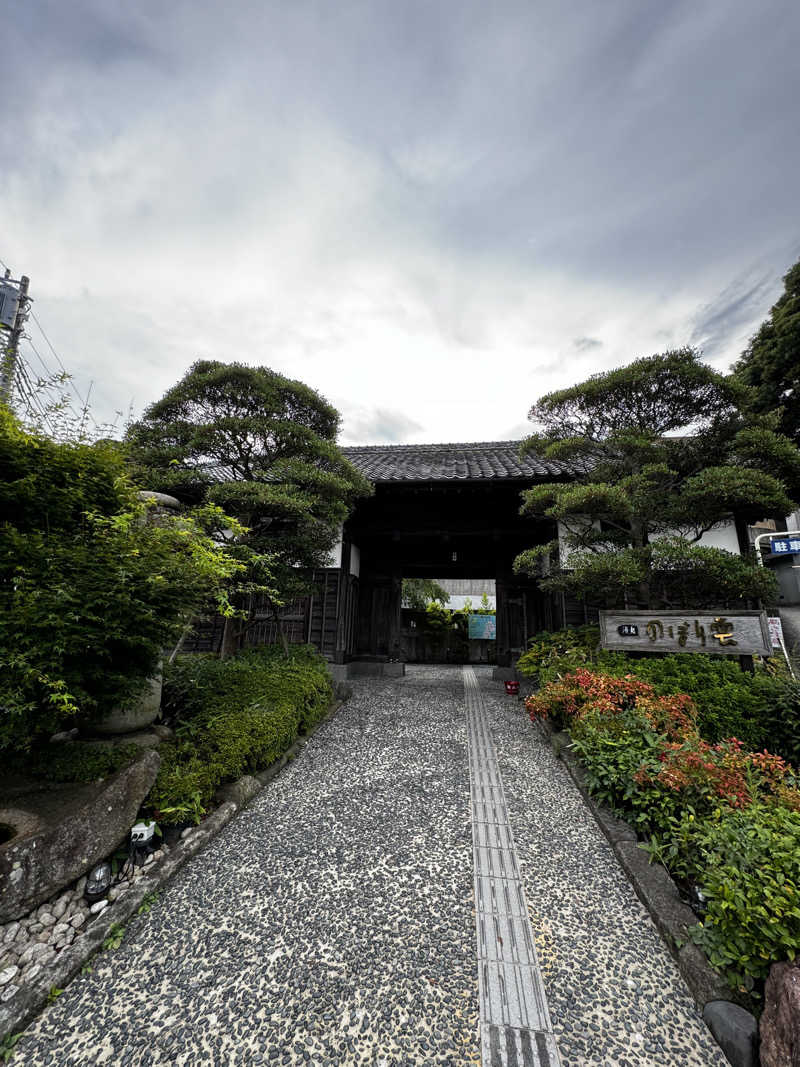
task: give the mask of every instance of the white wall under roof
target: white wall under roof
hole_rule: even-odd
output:
[[[740,553],[738,538],[734,522],[732,518],[703,534],[699,541],[692,543],[704,547],[718,548],[737,555]],[[559,550],[561,562],[565,565],[571,551],[564,542],[566,531],[563,525],[560,521],[558,527]],[[671,534],[664,534],[653,537],[653,541]]]

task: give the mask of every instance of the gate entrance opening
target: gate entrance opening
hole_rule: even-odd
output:
[[[332,663],[404,661],[416,654],[408,645],[402,614],[402,578],[457,579],[492,579],[496,597],[496,638],[492,647],[497,667],[510,667],[536,632],[585,621],[583,608],[541,591],[536,580],[515,575],[512,562],[521,551],[557,537],[553,520],[522,518],[519,513],[522,491],[540,483],[563,479],[563,467],[532,456],[519,459],[519,441],[430,445],[389,445],[343,448],[346,457],[375,485],[375,495],[359,502],[347,522],[329,567],[314,573],[314,594],[281,608],[281,628],[290,641],[313,643]],[[190,648],[199,652],[219,647],[223,620],[215,620],[199,628]],[[254,644],[277,640],[277,627],[269,611],[260,626],[250,630],[246,642]]]
[[[519,442],[344,448],[345,455],[375,484],[375,495],[360,502],[344,527],[340,565],[341,583],[339,637],[333,658],[339,663],[354,659],[403,660],[402,578],[460,579],[493,578],[497,603],[495,663],[506,667],[525,649],[528,639],[539,630],[559,627],[564,619],[561,599],[542,593],[536,581],[513,574],[513,558],[530,546],[552,540],[556,532],[554,522],[520,517],[521,492],[534,484],[557,480],[564,475],[560,467],[534,457],[518,458]]]
[[[434,579],[449,599],[444,603],[432,602],[427,609],[420,604],[409,604],[407,583],[403,583],[400,637],[403,661],[409,663],[496,664],[495,579]]]

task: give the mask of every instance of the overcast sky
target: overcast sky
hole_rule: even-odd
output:
[[[800,4],[795,0],[533,0],[487,4],[485,0],[233,0],[225,5],[204,0],[27,0],[3,19],[3,153],[0,162],[0,256],[15,272],[30,274],[36,314],[82,393],[93,379],[93,408],[98,420],[132,404],[137,415],[201,357],[268,365],[319,390],[343,412],[343,443],[506,439],[525,434],[527,408],[543,393],[644,355],[692,342],[717,368],[729,367],[781,291],[781,276],[800,254],[798,211],[800,63]],[[55,361],[33,322],[30,335],[43,357]]]

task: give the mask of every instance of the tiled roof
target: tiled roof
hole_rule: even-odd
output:
[[[397,482],[464,481],[496,479],[538,480],[562,474],[564,469],[561,465],[540,459],[531,453],[521,460],[519,456],[520,441],[457,443],[410,445],[380,445],[345,447],[341,450],[358,470],[373,482]]]

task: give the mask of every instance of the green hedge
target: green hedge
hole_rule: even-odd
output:
[[[599,627],[586,626],[564,631],[539,633],[531,642],[529,649],[519,660],[518,670],[542,685],[582,666],[618,677],[630,674],[652,684],[657,694],[687,693],[697,706],[699,732],[704,739],[713,742],[736,736],[748,750],[768,750],[800,766],[800,686],[791,680],[780,662],[758,663],[753,674],[741,670],[737,660],[726,657],[681,653],[662,656],[646,655],[638,657],[598,649]]]
[[[175,728],[175,739],[160,746],[162,764],[147,803],[162,822],[179,822],[202,816],[219,784],[262,769],[278,759],[300,733],[309,729],[323,717],[333,698],[331,679],[324,660],[309,646],[292,647],[288,657],[277,647],[245,651],[232,659],[221,661],[211,656],[189,655],[181,657],[166,671],[162,709]]]
[[[142,755],[142,747],[132,743],[109,746],[91,744],[79,741],[58,744],[46,743],[35,748],[26,756],[16,756],[16,769],[22,769],[25,774],[32,777],[60,783],[87,783],[106,778]],[[8,770],[12,770],[11,764],[6,761],[3,766]]]
[[[596,665],[569,671],[527,698],[526,706],[532,720],[547,719],[571,732],[572,748],[584,766],[590,793],[633,826],[653,861],[662,862],[682,883],[699,887],[706,902],[706,912],[690,934],[737,991],[759,995],[772,962],[795,959],[800,951],[800,776],[792,765],[769,753],[748,751],[740,738],[713,743],[700,737],[698,713],[690,698],[682,694],[657,694],[655,684],[629,672],[615,676],[599,670]],[[702,671],[676,657],[678,676],[686,677],[687,667],[702,681]],[[663,666],[655,673],[664,688],[672,688],[669,671]],[[722,692],[728,671],[722,670],[710,688]],[[736,693],[742,686],[736,673],[728,680]]]

